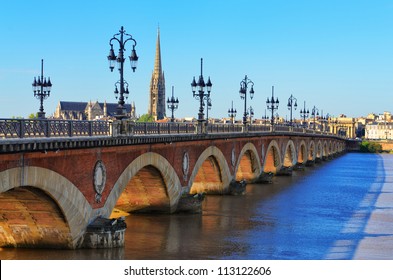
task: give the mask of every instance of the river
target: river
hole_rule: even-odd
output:
[[[327,161],[294,173],[292,177],[275,177],[273,184],[248,185],[245,196],[208,196],[204,201],[202,214],[148,215],[131,215],[126,218],[127,226],[125,247],[116,249],[74,250],[0,249],[0,259],[129,259],[277,259],[281,260],[294,259],[308,260],[335,259],[393,259],[393,155],[360,154],[349,153],[331,161]]]

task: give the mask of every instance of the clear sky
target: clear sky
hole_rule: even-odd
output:
[[[305,101],[308,108],[316,107],[326,113],[336,116],[342,113],[352,116],[361,116],[373,112],[393,111],[393,1],[299,0],[295,1],[273,0],[241,0],[191,1],[179,0],[57,1],[42,1],[1,0],[0,16],[0,118],[15,116],[27,117],[31,113],[38,111],[39,103],[34,97],[31,86],[34,76],[39,76],[41,59],[44,58],[44,76],[50,76],[53,84],[51,96],[44,104],[47,115],[54,113],[58,101],[99,101],[116,102],[113,92],[115,83],[119,78],[118,71],[110,72],[106,56],[109,51],[109,41],[122,25],[137,40],[138,68],[134,74],[126,61],[125,79],[130,83],[130,101],[135,101],[138,115],[147,113],[150,78],[154,65],[155,48],[158,24],[160,28],[162,61],[166,82],[166,95],[170,96],[172,84],[180,103],[176,117],[197,116],[198,101],[193,99],[190,84],[194,75],[198,78],[200,58],[204,57],[204,75],[206,80],[209,75],[212,81],[212,110],[208,116],[225,117],[233,99],[240,120],[243,110],[243,103],[239,95],[239,84],[246,74],[254,83],[255,96],[251,103],[257,118],[265,114],[266,98],[271,95],[271,86],[275,85],[275,94],[280,100],[279,115],[289,116],[286,104],[291,93],[297,98],[299,106]],[[299,117],[299,107],[294,116]]]

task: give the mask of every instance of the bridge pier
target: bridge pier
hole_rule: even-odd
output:
[[[245,180],[237,181],[233,179],[230,184],[229,187],[229,194],[232,195],[241,195],[245,194],[247,182]]]
[[[96,249],[124,247],[124,238],[126,227],[127,227],[124,218],[112,219],[98,218],[88,226],[83,238],[83,241],[80,248]]]
[[[289,167],[283,166],[278,172],[277,170],[276,176],[292,176],[293,168],[292,166],[287,166]]]
[[[274,175],[274,173],[270,172],[266,172],[262,171],[260,175],[252,181],[252,183],[257,184],[268,184],[272,183],[272,179]]]
[[[306,164],[302,163],[296,163],[296,164],[293,168],[293,170],[305,170]]]
[[[201,213],[202,211],[202,203],[205,197],[205,193],[199,193],[197,194],[184,194],[180,197],[177,208],[175,212],[177,213],[181,212],[186,213]]]
[[[315,164],[315,160],[307,160],[306,165],[308,167],[314,166]]]

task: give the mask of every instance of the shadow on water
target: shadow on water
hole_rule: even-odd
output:
[[[337,248],[337,241],[351,239],[352,243],[345,247],[347,251],[346,258],[351,258],[356,247],[357,240],[362,239],[362,230],[368,218],[365,213],[356,223],[357,228],[347,233],[348,223],[359,210],[366,198],[372,203],[372,192],[377,193],[383,184],[385,177],[382,158],[378,155],[348,154],[339,158],[294,173],[292,177],[274,177],[274,183],[266,185],[248,185],[245,196],[208,196],[204,201],[202,214],[148,215],[131,215],[127,217],[126,243],[124,248],[105,250],[48,250],[0,249],[0,259],[323,259],[332,255],[332,248]]]

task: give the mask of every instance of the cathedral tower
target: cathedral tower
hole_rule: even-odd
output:
[[[160,31],[158,28],[157,38],[155,60],[154,69],[151,80],[150,87],[150,95],[148,113],[153,116],[156,121],[162,119],[166,116],[165,109],[166,111],[165,102],[165,82],[164,73],[162,70],[161,60],[160,41]]]

